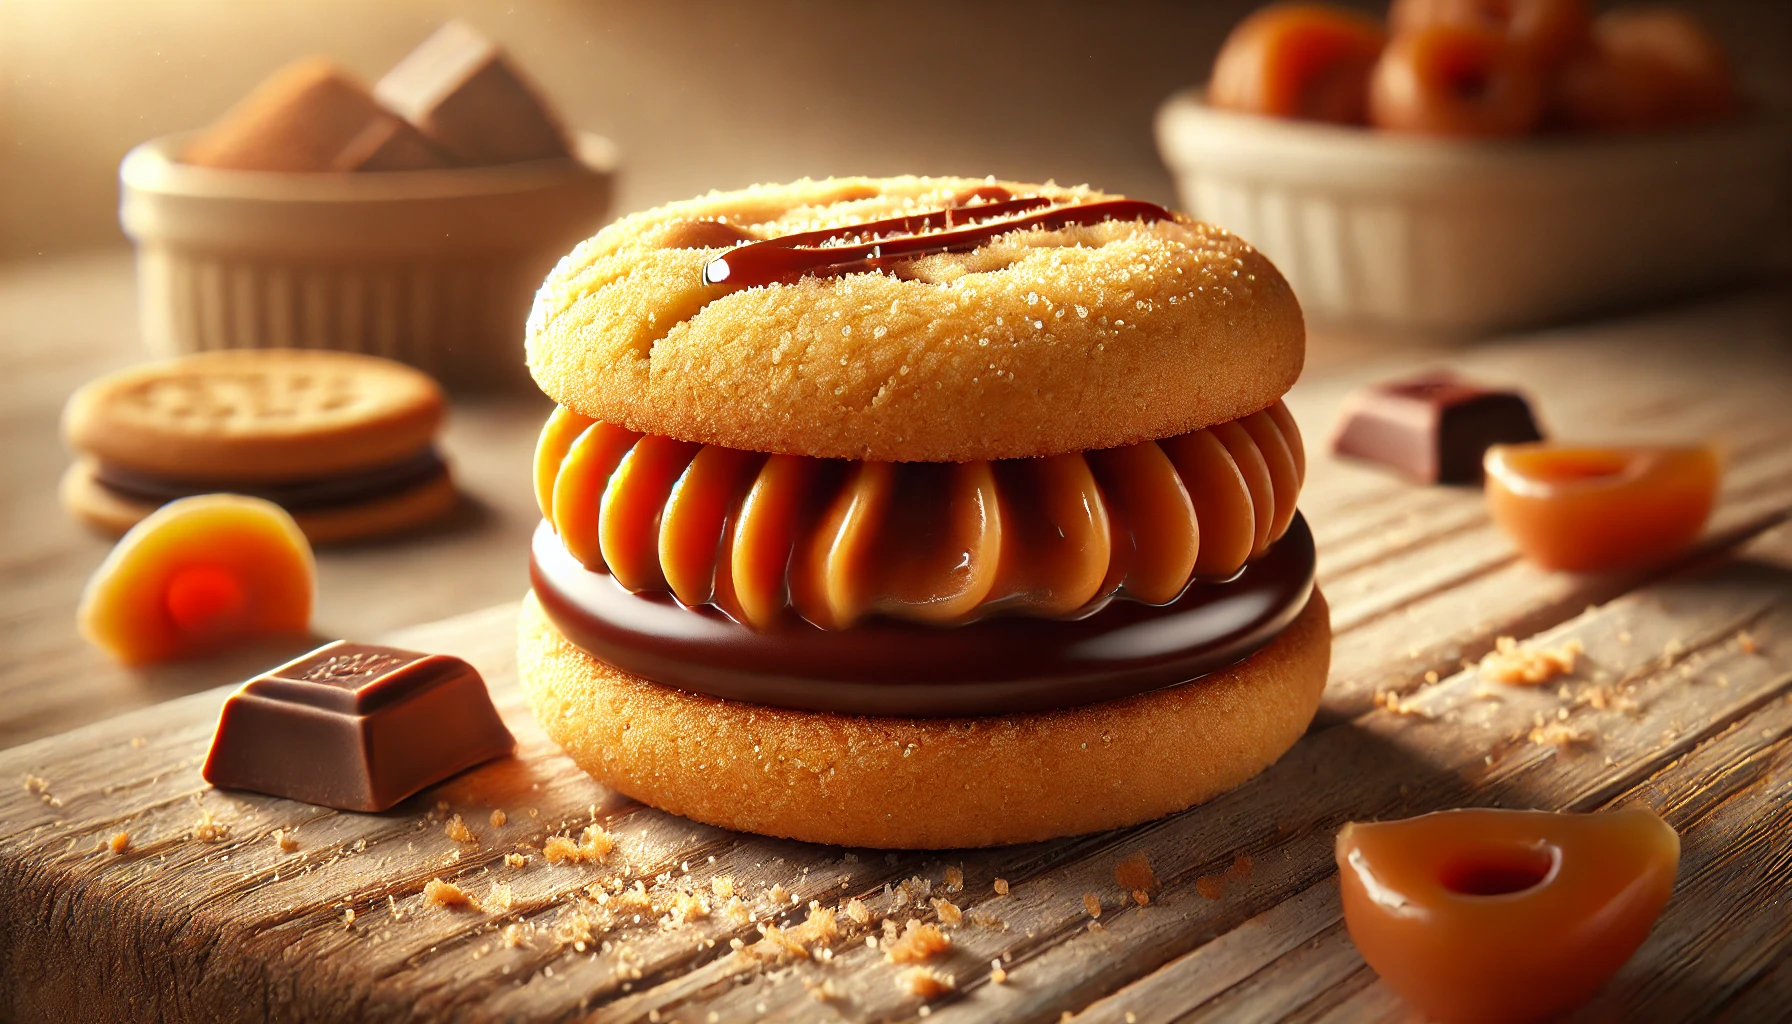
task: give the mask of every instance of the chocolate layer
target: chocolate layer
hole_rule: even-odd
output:
[[[446,464],[433,448],[427,448],[397,463],[326,477],[290,481],[252,482],[169,478],[102,461],[97,461],[94,476],[99,484],[127,499],[157,505],[198,494],[229,493],[262,498],[295,512],[353,505],[396,494],[438,478],[447,471]]]
[[[629,593],[610,575],[585,569],[567,551],[545,522],[536,530],[530,562],[534,590],[548,616],[570,641],[605,662],[653,681],[709,696],[802,710],[915,717],[990,715],[1068,707],[1107,701],[1183,683],[1242,660],[1267,644],[1299,614],[1313,586],[1315,559],[1312,534],[1298,514],[1285,535],[1227,582],[1193,582],[1174,600],[1159,606],[1119,598],[1074,621],[999,616],[955,627],[935,627],[875,618],[832,632],[796,619],[764,631],[750,627],[709,606],[685,607],[665,593]]]
[[[474,667],[459,658],[338,641],[248,682],[226,702],[201,774],[214,786],[251,790],[345,810],[376,811],[387,809],[416,791],[479,763],[508,753],[515,743],[492,704],[484,682]]]

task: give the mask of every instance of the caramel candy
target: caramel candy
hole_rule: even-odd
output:
[[[1308,2],[1268,5],[1241,21],[1230,33],[1216,60],[1206,96],[1214,107],[1247,113],[1349,124],[1365,122],[1369,75],[1386,41],[1386,33],[1374,18],[1346,8]]]
[[[1545,568],[1577,572],[1609,570],[1664,561],[1688,546],[1698,537],[1714,505],[1721,478],[1721,463],[1710,445],[1595,448],[1537,443],[1495,446],[1486,453],[1487,499],[1492,517],[1528,558]]]
[[[1488,389],[1450,374],[1437,374],[1381,383],[1358,390],[1346,399],[1332,447],[1336,454],[1381,464],[1418,483],[1478,483],[1482,476],[1482,456],[1492,444],[1536,441],[1542,438],[1526,400],[1516,391]]]
[[[293,172],[418,170],[444,167],[449,162],[412,127],[379,106],[364,85],[323,57],[313,57],[293,63],[267,79],[187,148],[182,159],[194,165],[228,169]]]
[[[79,628],[86,638],[126,664],[142,664],[208,653],[257,635],[303,632],[309,624],[316,574],[310,546],[289,514],[278,506],[262,499],[215,493],[176,500],[160,508],[126,533],[89,581],[77,612]]]
[[[1676,832],[1651,810],[1638,807],[1593,815],[1486,809],[1450,810],[1394,822],[1346,824],[1337,837],[1336,854],[1346,926],[1364,959],[1397,992],[1428,1018],[1446,1023],[1543,1020],[1585,1002],[1628,960],[1645,938],[1672,892],[1681,846]]]
[[[338,641],[248,682],[226,702],[201,774],[213,786],[250,790],[345,810],[381,812],[414,793],[474,765],[510,753],[515,743],[493,706],[483,680],[472,666],[459,658]]]
[[[374,94],[386,107],[402,116],[432,142],[464,165],[485,165],[564,157],[569,152],[558,121],[491,40],[461,21],[449,21],[415,49],[376,83]]]

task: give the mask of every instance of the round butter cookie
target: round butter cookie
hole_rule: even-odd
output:
[[[64,431],[70,447],[108,463],[176,479],[215,479],[248,482],[323,477],[389,464],[429,446],[444,416],[445,398],[433,378],[403,364],[364,355],[316,350],[231,350],[196,354],[135,367],[92,381],[73,394],[64,411]]]
[[[740,243],[1034,196],[1065,204],[1118,199],[1089,189],[977,179],[901,177],[810,180],[718,193],[624,217],[567,255],[540,288],[527,325],[527,358],[536,381],[549,396],[575,412],[634,430],[736,449],[833,458],[954,462],[1052,455],[1133,444],[1241,418],[1270,406],[1294,383],[1304,360],[1304,320],[1287,282],[1269,261],[1234,234],[1178,216],[1008,230],[972,250],[921,255],[878,271],[808,275],[763,284],[705,280],[704,267]]]
[[[438,518],[456,505],[458,497],[451,475],[432,445],[447,404],[439,386],[428,376],[402,364],[364,355],[312,350],[233,350],[198,354],[132,368],[88,383],[71,397],[64,411],[64,434],[78,457],[61,482],[62,503],[77,519],[102,532],[118,536],[166,502],[189,494],[223,492],[260,496],[284,506],[313,543],[344,542],[395,533]]]
[[[1242,662],[1191,682],[1114,701],[1059,710],[972,718],[898,718],[789,710],[691,694],[631,675],[595,659],[565,639],[549,622],[533,594],[525,599],[519,621],[519,678],[538,721],[581,769],[634,799],[711,825],[812,842],[879,848],[964,848],[1027,842],[1124,826],[1160,817],[1214,797],[1260,773],[1300,738],[1316,711],[1329,667],[1331,630],[1325,598],[1315,589],[1300,614],[1273,642]]]

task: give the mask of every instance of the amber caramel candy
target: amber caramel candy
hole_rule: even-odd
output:
[[[1680,849],[1677,832],[1653,812],[1641,807],[1589,815],[1491,809],[1450,810],[1392,822],[1347,824],[1338,834],[1335,850],[1346,926],[1360,953],[1385,982],[1428,1018],[1448,1024],[1485,1024],[1542,1020],[1585,1002],[1630,958],[1651,929],[1673,889]]]
[[[1534,61],[1546,64],[1561,60],[1586,45],[1589,33],[1590,15],[1587,0],[1393,0],[1388,14],[1391,31],[1398,34],[1439,26],[1485,29],[1500,34],[1513,46],[1528,53]]]
[[[1608,11],[1595,22],[1591,44],[1562,64],[1550,80],[1548,117],[1556,127],[1585,131],[1628,132],[1712,123],[1733,114],[1737,105],[1733,76],[1722,47],[1691,15],[1669,8]]]
[[[1526,134],[1540,123],[1544,107],[1544,78],[1539,66],[1526,52],[1511,45],[1502,34],[1490,30],[1440,25],[1397,35],[1383,53],[1374,70],[1369,87],[1370,123],[1385,130],[1422,134],[1473,137],[1501,137]]]
[[[1491,515],[1528,558],[1545,568],[1576,572],[1599,571],[1658,563],[1684,549],[1699,535],[1713,507],[1721,477],[1720,459],[1710,445],[1594,448],[1542,443],[1493,446],[1485,455],[1486,493]]]
[[[1279,402],[1247,417],[1169,438],[1113,449],[1038,458],[952,463],[890,463],[768,455],[645,435],[559,408],[545,425],[536,449],[535,489],[542,512],[568,553],[587,569],[608,573],[631,592],[670,592],[686,605],[715,605],[737,620],[765,629],[794,611],[822,629],[844,629],[873,614],[936,624],[964,623],[995,612],[1060,618],[1088,611],[1115,594],[1154,605],[1173,601],[1193,579],[1227,579],[1289,530],[1306,466],[1299,431]]]
[[[1385,35],[1377,21],[1356,11],[1324,4],[1290,3],[1263,8],[1237,24],[1217,57],[1208,90],[1208,102],[1215,107],[1249,113],[1350,124],[1365,122],[1368,77],[1385,42]]]
[[[126,664],[142,664],[205,654],[254,636],[303,632],[308,626],[313,601],[315,570],[311,548],[288,513],[266,500],[219,493],[182,499],[167,504],[129,530],[89,581],[78,611],[78,625],[86,638]]]

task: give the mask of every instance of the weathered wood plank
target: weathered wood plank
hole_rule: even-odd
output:
[[[482,668],[522,744],[518,758],[473,772],[386,815],[354,815],[205,788],[194,770],[222,692],[198,694],[0,756],[0,1016],[82,1008],[200,1020],[334,1015],[371,1019],[638,1018],[895,1020],[916,1016],[1052,1020],[1068,1009],[1105,1021],[1156,1007],[1171,1016],[1229,1011],[1287,1017],[1368,1016],[1399,1011],[1338,930],[1330,837],[1342,821],[1479,801],[1590,808],[1676,776],[1730,736],[1749,765],[1745,727],[1784,705],[1792,638],[1783,529],[1753,545],[1755,559],[1684,579],[1559,577],[1526,568],[1491,530],[1477,494],[1413,487],[1315,455],[1305,506],[1320,535],[1322,573],[1341,628],[1328,706],[1317,728],[1265,776],[1207,806],[1135,829],[1034,846],[946,855],[833,850],[737,835],[666,816],[603,791],[556,753],[529,719],[515,686],[510,606],[425,628],[395,641],[464,655]],[[1734,447],[1715,546],[1761,531],[1792,507],[1792,424],[1779,408],[1791,377],[1783,352],[1765,351],[1757,312],[1742,318],[1749,369],[1684,356],[1686,323],[1565,343],[1545,338],[1448,360],[1491,379],[1535,380],[1549,424],[1566,436],[1728,435]],[[903,970],[864,943],[881,918],[938,917],[900,884],[913,878],[969,916],[936,968],[955,976],[955,991],[929,1004],[903,987]],[[1584,640],[1590,669],[1566,688],[1479,695],[1480,683],[1458,667],[1504,633]],[[854,897],[870,908],[870,927],[842,919],[828,958],[769,965],[729,947],[758,941],[758,925],[801,923],[810,899],[832,908]],[[1305,381],[1291,399],[1317,453],[1339,396],[1357,380],[1419,365],[1411,353]],[[1753,950],[1724,996],[1732,1007],[1766,1006],[1785,983],[1772,932],[1747,920]],[[577,831],[595,818],[618,837],[607,865],[548,866],[538,852],[547,835]],[[1711,870],[1695,916],[1662,947],[1663,977],[1676,978],[1673,958],[1736,922]],[[749,908],[738,920],[712,895],[709,917],[662,928],[660,906],[729,878]],[[1115,863],[1142,848],[1165,885],[1148,907],[1129,906],[1112,877]],[[1768,908],[1789,889],[1774,846],[1756,843],[1730,871],[1767,864],[1754,895]],[[1567,712],[1563,727],[1596,732],[1592,747],[1565,751],[1530,741],[1538,717]],[[420,890],[437,875],[464,885],[486,907],[452,912],[426,905]],[[617,912],[584,892],[610,878],[642,886],[654,907]],[[1713,794],[1748,774],[1710,760],[1697,783]],[[461,813],[482,841],[457,845],[442,830],[446,814]],[[1380,688],[1404,692],[1415,715],[1371,710]],[[230,833],[212,844],[191,835],[208,810]],[[1195,882],[1225,875],[1242,853],[1252,860],[1208,899]],[[1589,703],[1598,687],[1628,687],[1631,706]],[[121,857],[97,849],[115,831],[129,831],[135,849]],[[1764,639],[1763,654],[1745,655],[1735,638],[1745,628]],[[1723,818],[1725,803],[1702,818],[1747,830],[1749,818]],[[1595,389],[1576,383],[1602,366],[1612,379]],[[273,831],[296,829],[296,850],[276,846]],[[48,781],[42,794],[16,784],[28,773]],[[1103,903],[1099,922],[1083,909],[1083,892]],[[503,857],[526,847],[530,862],[515,869]],[[1000,957],[1007,983],[992,984],[990,960]]]
[[[1783,912],[1792,895],[1787,760],[1792,752],[1792,576],[1792,530],[1783,529],[1755,544],[1749,558],[1708,576],[1665,582],[1576,620],[1551,638],[1583,640],[1594,669],[1562,690],[1501,690],[1501,702],[1525,717],[1521,703],[1550,720],[1565,707],[1567,727],[1588,730],[1594,745],[1562,752],[1496,732],[1472,743],[1494,762],[1477,766],[1471,756],[1463,771],[1475,790],[1469,802],[1584,810],[1642,799],[1680,828],[1685,846],[1678,892],[1649,942],[1584,1017],[1589,1020],[1692,1019],[1711,1014],[1723,1004],[1697,972],[1728,972],[1733,988],[1755,983],[1762,970],[1792,954],[1792,917]],[[1256,920],[1265,954],[1239,968],[1229,935],[1207,944],[1089,1008],[1078,1020],[1252,1019],[1375,1019],[1407,1013],[1342,937],[1334,874],[1290,916],[1291,900]],[[1473,672],[1428,687],[1413,699],[1419,730],[1436,729],[1457,713],[1459,725],[1488,724]],[[1624,701],[1601,710],[1580,702],[1613,685],[1634,687]],[[1414,786],[1399,814],[1454,804]],[[1752,590],[1758,599],[1716,608],[1742,589]],[[1397,717],[1377,711],[1355,724]],[[1319,986],[1298,983],[1311,978],[1331,979]]]

